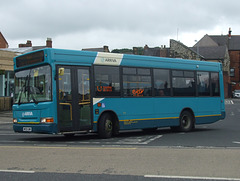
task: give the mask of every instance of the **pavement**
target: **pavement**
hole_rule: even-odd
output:
[[[12,111],[0,111],[0,123],[6,123],[7,122],[12,123],[13,114]]]
[[[0,117],[12,117],[12,111],[0,111]]]

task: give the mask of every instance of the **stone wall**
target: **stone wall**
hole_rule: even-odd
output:
[[[171,39],[170,42],[170,52],[174,54],[170,56],[173,58],[179,58],[186,59],[197,60],[201,60],[201,57],[198,56],[197,52],[194,51],[190,49],[190,48],[178,41]]]

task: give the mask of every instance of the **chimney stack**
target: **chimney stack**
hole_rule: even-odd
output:
[[[138,55],[138,48],[137,47],[133,47],[133,53],[134,55]]]
[[[27,40],[26,47],[32,47],[32,44],[30,40]]]
[[[19,48],[26,47],[32,47],[32,44],[30,40],[27,40],[26,44],[19,44]]]
[[[147,44],[144,46],[144,50],[150,49],[149,48]]]
[[[109,50],[108,46],[104,45],[103,47],[103,51],[106,52],[110,53],[109,52]]]
[[[47,38],[46,43],[46,47],[51,48],[52,48],[52,39],[51,38]]]
[[[228,37],[230,40],[231,38],[231,31],[232,33],[231,28],[229,28]]]

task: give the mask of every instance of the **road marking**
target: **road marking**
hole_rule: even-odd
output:
[[[233,141],[233,143],[238,144],[240,144],[240,142],[236,141]]]
[[[157,139],[162,137],[162,135],[158,135],[158,136],[152,138],[142,143],[143,144],[149,144],[151,142],[156,140]]]
[[[231,111],[230,116],[235,116],[234,112]]]
[[[132,147],[120,147],[122,148],[116,147],[106,147],[108,146],[104,147],[70,147],[67,145],[63,145],[57,146],[59,145],[53,146],[42,146],[38,145],[34,146],[15,146],[17,145],[10,146],[12,145],[8,146],[0,145],[0,148],[19,148],[23,149],[27,148],[36,149],[68,149],[81,150],[85,150],[83,149],[88,150],[135,150],[138,148]]]
[[[125,145],[123,144],[132,145],[146,145],[155,140],[162,137],[162,135],[157,135],[159,136],[149,136],[135,137],[131,137],[123,139],[121,139],[115,142],[105,142],[108,144],[116,144]]]
[[[187,176],[175,176],[159,175],[144,175],[144,177],[149,178],[159,178],[174,179],[186,179],[201,180],[217,180],[232,181],[240,181],[240,178],[230,178],[214,177],[203,177]]]
[[[233,100],[225,100],[225,104],[234,104]]]
[[[0,136],[17,136],[21,135],[17,133],[9,133],[11,132],[7,133],[3,134],[4,133],[0,134]],[[28,133],[26,134],[20,134],[22,135],[20,136],[25,136],[28,135],[26,136],[33,135],[37,135],[35,134]]]
[[[35,171],[31,171],[17,170],[0,170],[0,172],[4,172],[13,173],[35,173]]]
[[[130,137],[121,139],[111,142],[106,142],[102,143],[98,141],[67,141],[63,143],[72,144],[76,144],[74,143],[81,144],[102,144],[106,145],[110,144],[117,145],[115,144],[124,145],[146,145],[162,137],[164,135],[159,135],[155,136],[148,136],[134,137]],[[19,141],[21,140],[14,141],[0,140],[0,143],[34,143],[37,141]],[[15,136],[18,134],[14,133],[16,134],[8,133],[10,134],[0,134],[0,136]],[[20,134],[23,135],[31,135],[29,134]],[[48,142],[47,140],[46,142]]]
[[[0,122],[0,124],[14,124],[11,122]]]

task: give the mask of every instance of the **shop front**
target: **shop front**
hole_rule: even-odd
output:
[[[12,101],[14,90],[14,80],[13,61],[13,57],[17,56],[15,52],[6,51],[4,50],[0,50],[0,111],[4,111],[11,110],[12,105]]]

